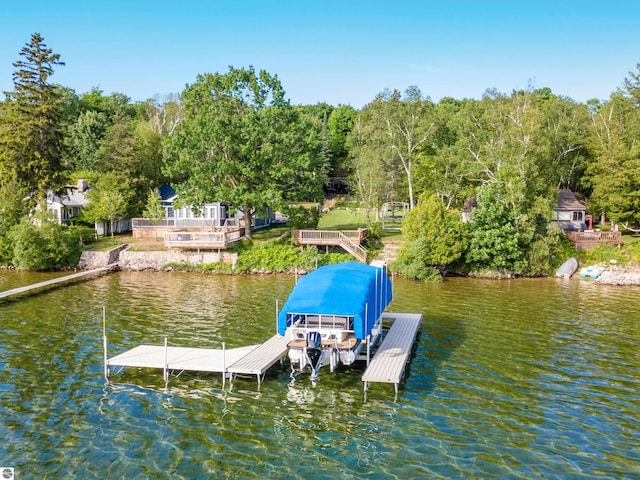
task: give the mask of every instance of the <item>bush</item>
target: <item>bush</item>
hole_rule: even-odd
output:
[[[9,237],[13,244],[13,253],[12,264],[20,269],[41,271],[58,269],[77,265],[81,254],[80,237],[78,231],[69,229],[47,218],[43,215],[39,215],[35,218],[26,217],[17,225],[10,230]]]
[[[236,270],[240,272],[258,271],[262,270],[272,272],[288,272],[294,268],[309,270],[315,268],[316,259],[318,252],[316,247],[300,249],[290,243],[285,244],[273,243],[266,243],[248,249],[244,249],[239,255]]]
[[[430,282],[434,282],[438,283],[443,281],[443,277],[437,269],[431,266],[426,265],[423,261],[416,260],[414,256],[412,259],[399,259],[391,265],[392,270],[397,272],[407,279],[412,279]]]
[[[318,224],[320,214],[318,208],[307,208],[303,206],[291,206],[286,209],[285,213],[288,218],[287,226],[293,229],[316,228]]]

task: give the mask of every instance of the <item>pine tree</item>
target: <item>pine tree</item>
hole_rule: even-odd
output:
[[[2,119],[0,125],[0,178],[3,184],[7,182],[18,182],[38,200],[44,199],[48,188],[59,189],[63,184],[62,160],[64,151],[61,101],[62,97],[61,92],[57,86],[49,83],[49,78],[53,73],[54,66],[65,64],[60,61],[60,55],[54,53],[44,43],[43,37],[36,32],[28,43],[20,52],[21,59],[12,64],[16,69],[13,75],[14,91],[5,93],[6,97]]]

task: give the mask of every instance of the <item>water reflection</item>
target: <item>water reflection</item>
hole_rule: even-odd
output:
[[[422,313],[424,320],[398,400],[394,402],[394,386],[371,384],[365,403],[360,368],[340,368],[333,374],[323,373],[315,386],[304,374],[292,380],[288,367],[271,369],[260,388],[254,377],[237,379],[223,388],[221,375],[183,374],[165,384],[160,371],[128,368],[105,386],[102,362],[102,306],[106,311],[110,353],[115,354],[142,343],[161,344],[167,335],[171,345],[219,348],[223,341],[229,348],[264,341],[275,333],[275,298],[283,303],[294,282],[293,276],[237,277],[207,275],[122,272],[0,305],[0,434],[5,441],[0,448],[0,464],[15,466],[22,478],[51,477],[104,478],[156,477],[189,478],[229,477],[320,478],[418,478],[557,477],[611,478],[640,476],[640,392],[640,328],[640,290],[603,287],[588,282],[545,280],[492,281],[452,279],[438,286],[395,279],[393,310]],[[8,271],[5,285],[29,281],[28,276],[12,277]]]

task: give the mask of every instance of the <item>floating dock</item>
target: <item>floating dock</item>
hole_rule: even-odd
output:
[[[409,360],[415,339],[422,320],[422,315],[418,314],[394,313],[382,313],[383,321],[392,319],[393,321],[381,344],[376,351],[362,377],[366,392],[369,382],[388,383],[393,383],[397,395],[400,382],[407,364]]]

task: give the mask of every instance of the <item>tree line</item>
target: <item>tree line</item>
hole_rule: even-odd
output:
[[[79,94],[50,80],[56,69],[65,67],[60,55],[45,45],[43,36],[34,33],[14,64],[13,87],[0,104],[0,264],[17,264],[23,252],[17,239],[34,235],[47,219],[32,220],[44,216],[46,196],[82,178],[90,181],[89,203],[79,223],[140,216],[157,202],[157,187],[170,182],[179,194],[179,205],[198,207],[217,200],[238,209],[249,219],[269,207],[287,212],[295,221],[312,222],[314,217],[293,206],[305,201],[321,202],[329,177],[345,177],[373,227],[378,209],[387,201],[405,201],[413,207],[405,227],[406,242],[397,267],[409,277],[426,278],[452,268],[461,271],[497,270],[525,275],[547,274],[567,248],[551,221],[558,188],[570,188],[586,196],[590,213],[628,226],[640,223],[640,166],[637,142],[640,126],[640,75],[632,72],[608,99],[579,103],[545,88],[516,91],[506,94],[488,89],[480,99],[444,98],[435,103],[416,87],[383,91],[360,110],[347,105],[291,105],[277,76],[261,70],[230,67],[227,72],[201,74],[179,94],[135,103],[122,93],[105,94],[98,88]],[[52,252],[49,267],[70,262],[74,252]],[[473,222],[462,225],[459,211],[466,205],[474,205]]]

